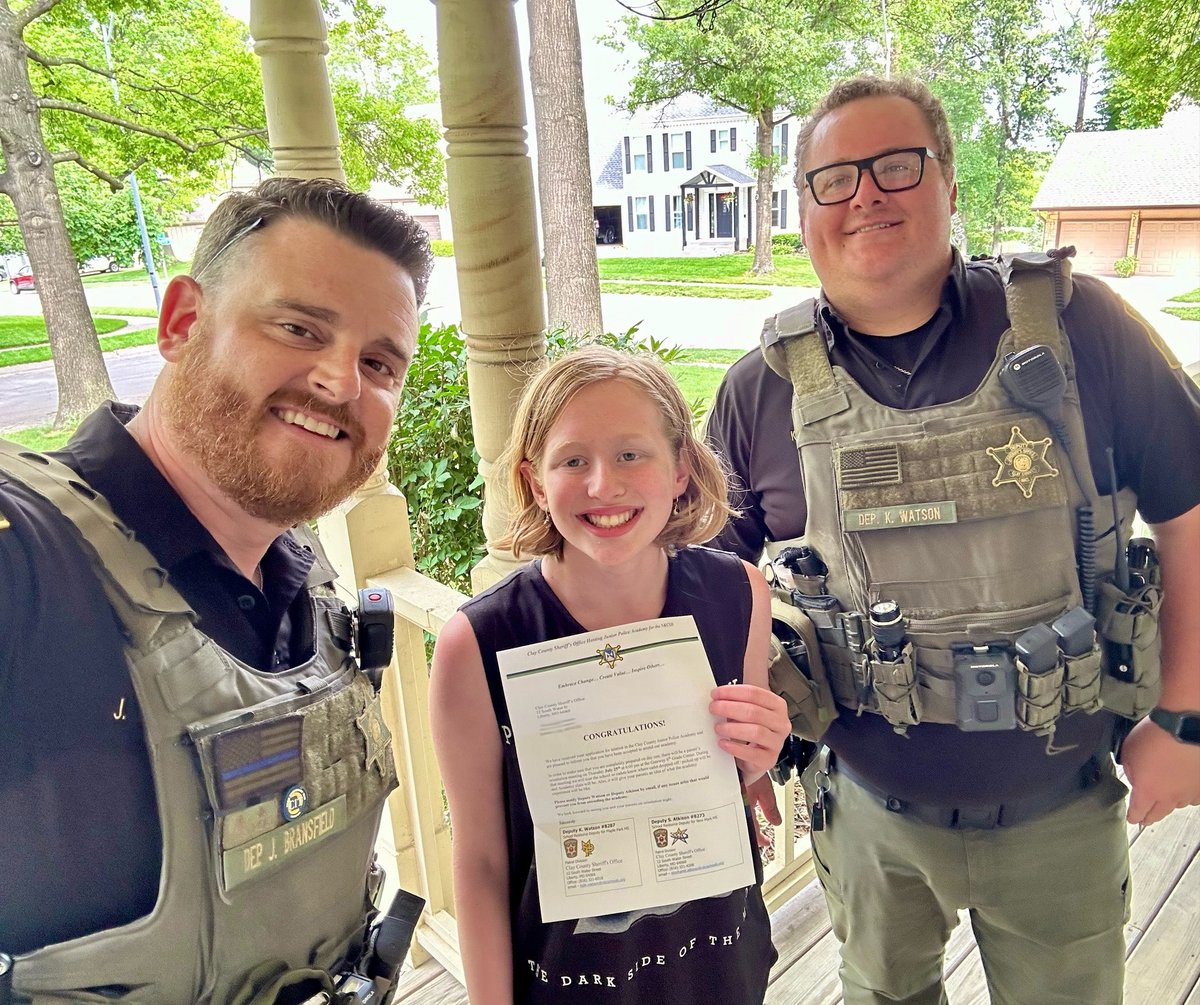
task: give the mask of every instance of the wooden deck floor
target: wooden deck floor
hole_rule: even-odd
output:
[[[1129,828],[1134,888],[1131,919],[1127,927],[1126,1005],[1200,1005],[1200,807],[1192,807],[1144,830]],[[837,976],[838,952],[819,887],[813,882],[773,916],[773,936],[780,958],[772,974],[767,1005],[838,1005],[843,1001]],[[968,925],[961,922],[949,945],[946,958],[947,988],[952,1005],[987,1005],[988,997],[978,954]],[[405,972],[394,1001],[408,1005],[467,1005],[465,990],[434,961]]]

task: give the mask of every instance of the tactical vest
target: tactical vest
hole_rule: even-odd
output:
[[[815,624],[795,629],[818,654],[800,695],[810,708],[797,732],[816,739],[835,713],[831,700],[857,711],[882,714],[900,732],[919,722],[953,723],[963,728],[1019,728],[1050,735],[1060,715],[1106,707],[1134,719],[1147,713],[1158,694],[1157,581],[1130,598],[1112,585],[1113,533],[1100,533],[1096,558],[1096,640],[1080,654],[1057,653],[1052,668],[1032,667],[1012,655],[1014,641],[1034,625],[1048,625],[1082,603],[1076,553],[1081,547],[1091,561],[1088,519],[1105,528],[1112,522],[1110,497],[1099,497],[1092,476],[1070,349],[1057,318],[1071,296],[1069,260],[1039,253],[1000,262],[1010,322],[991,367],[976,390],[958,401],[912,410],[893,409],[874,400],[840,367],[832,366],[812,299],[768,320],[761,339],[765,362],[793,385],[792,418],[809,512],[803,538],[768,544],[771,559],[788,546],[809,545],[827,568],[819,584],[806,584],[837,602],[829,612],[806,612]],[[1048,347],[1067,373],[1066,388],[1056,434],[1043,416],[1015,405],[998,378],[1008,355],[1037,344]],[[870,633],[865,612],[882,599],[896,602],[908,624],[904,646],[884,659]],[[1129,679],[1117,679],[1104,664],[1112,647],[1103,641],[1124,643],[1134,656]],[[1130,527],[1136,500],[1127,489],[1117,496],[1124,528]],[[1003,663],[1012,677],[1008,684],[994,679]],[[791,593],[776,586],[774,608]],[[972,659],[980,669],[968,682]]]
[[[15,959],[13,991],[37,1004],[70,1002],[221,1003],[248,1001],[285,971],[331,971],[361,947],[367,920],[367,884],[383,799],[396,784],[391,743],[374,689],[353,658],[349,614],[332,592],[320,558],[307,584],[311,622],[300,627],[314,648],[306,662],[280,673],[265,673],[238,661],[195,627],[195,615],[151,555],[116,518],[106,501],[59,462],[0,440],[0,469],[44,498],[76,528],[125,632],[129,672],[142,713],[161,822],[163,861],[158,900],[151,914],[125,925],[43,948]],[[300,541],[317,550],[316,540],[300,529]]]

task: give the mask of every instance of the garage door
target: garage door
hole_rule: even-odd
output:
[[[1061,223],[1059,235],[1059,246],[1075,245],[1077,252],[1072,264],[1075,270],[1098,275],[1113,275],[1115,261],[1126,254],[1129,225],[1127,220],[1102,220],[1086,221],[1072,220]]]
[[[1142,223],[1138,246],[1138,275],[1193,276],[1200,274],[1200,221],[1192,220],[1171,221],[1167,220],[1147,220]]]

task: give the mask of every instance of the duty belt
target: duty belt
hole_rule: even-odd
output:
[[[887,810],[933,826],[957,829],[990,829],[1015,826],[1032,820],[1070,801],[1076,796],[1098,784],[1105,772],[1101,756],[1095,755],[1073,774],[1049,788],[1027,797],[1011,800],[999,804],[947,807],[903,800],[886,792],[862,777],[858,772],[836,759],[831,752],[830,765],[834,772],[863,789]]]

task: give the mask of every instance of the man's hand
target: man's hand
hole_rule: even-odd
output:
[[[1147,718],[1136,724],[1121,746],[1121,758],[1131,789],[1127,819],[1131,823],[1146,826],[1163,819],[1176,809],[1200,804],[1200,745],[1182,743]]]
[[[720,720],[715,727],[721,748],[735,756],[745,783],[754,781],[775,765],[784,741],[790,733],[791,727],[784,699],[765,688],[747,684],[728,684],[713,688],[709,711]]]

